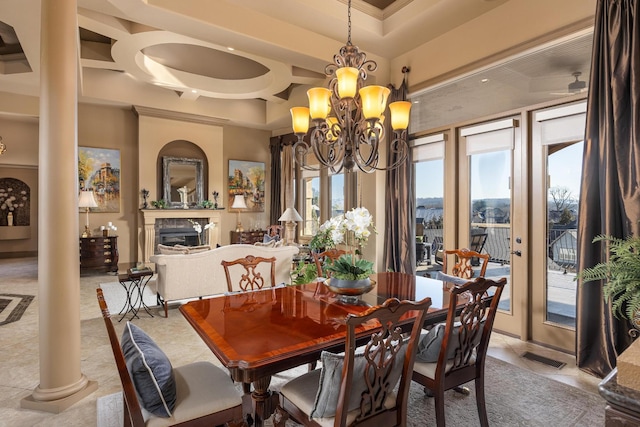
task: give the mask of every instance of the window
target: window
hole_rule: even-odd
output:
[[[303,186],[303,211],[301,214],[303,218],[303,235],[311,235],[315,234],[319,226],[320,200],[320,179],[316,171],[316,176],[306,176],[311,174],[306,173],[302,180]]]
[[[344,172],[339,174],[330,175],[330,197],[331,217],[333,217],[344,213]]]

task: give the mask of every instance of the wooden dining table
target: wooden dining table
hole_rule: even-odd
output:
[[[253,384],[254,420],[258,427],[274,411],[278,397],[269,390],[271,376],[289,369],[319,360],[322,351],[343,352],[346,335],[345,320],[347,315],[359,313],[372,306],[379,305],[390,298],[418,301],[430,296],[432,303],[426,316],[425,325],[445,320],[449,299],[448,284],[429,278],[401,273],[388,272],[375,274],[370,277],[377,283],[372,290],[362,296],[357,304],[344,304],[321,282],[300,285],[269,288],[258,291],[232,293],[189,302],[180,307],[180,311],[211,350],[228,370],[234,381]]]

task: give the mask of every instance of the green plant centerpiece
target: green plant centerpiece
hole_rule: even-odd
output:
[[[361,250],[371,234],[370,228],[373,228],[373,217],[365,207],[351,209],[343,215],[333,217],[320,226],[316,240],[324,245],[324,249],[333,248],[343,244],[348,252],[334,261],[326,260],[323,270],[329,271],[332,277],[325,282],[331,291],[338,294],[340,301],[347,303],[357,303],[360,295],[371,290],[375,284],[369,277],[374,271],[372,262],[360,258],[362,254]]]
[[[608,245],[609,258],[606,262],[598,263],[593,267],[582,270],[577,277],[582,279],[583,283],[604,280],[603,292],[606,303],[610,301],[615,318],[630,320],[636,329],[629,332],[636,337],[640,328],[640,236],[630,236],[624,239],[603,235],[594,237],[593,243],[604,241]]]

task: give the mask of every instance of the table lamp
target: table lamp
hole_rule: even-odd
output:
[[[240,219],[240,209],[247,209],[247,207],[244,196],[245,195],[237,194],[234,196],[234,200],[231,206],[232,209],[237,209],[237,221],[236,232],[242,232],[243,228]]]
[[[81,190],[80,192],[78,206],[86,209],[86,222],[85,229],[81,237],[91,237],[91,231],[89,225],[89,209],[99,207],[95,199],[93,191],[89,190]]]
[[[285,245],[289,245],[294,239],[295,234],[296,222],[304,221],[303,219],[294,207],[288,207],[284,212],[278,220],[279,221],[285,221]]]

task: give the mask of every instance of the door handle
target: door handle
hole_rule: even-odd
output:
[[[519,250],[514,250],[516,251],[511,251],[511,254],[513,254],[520,257],[522,256],[522,252]]]

